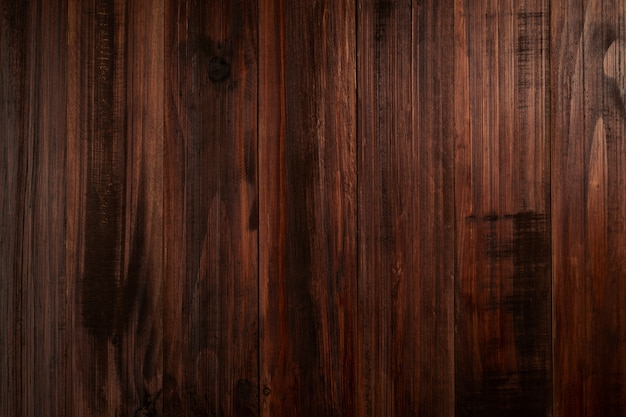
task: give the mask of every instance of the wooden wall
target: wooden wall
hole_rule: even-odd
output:
[[[626,2],[619,0],[315,0],[296,2],[281,0],[0,0],[0,417],[60,416],[328,417],[421,416],[495,416],[616,417],[626,415]]]

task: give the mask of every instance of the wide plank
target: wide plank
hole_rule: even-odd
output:
[[[359,87],[358,106],[358,226],[359,230],[358,273],[358,397],[357,408],[359,416],[410,416],[415,415],[448,416],[454,414],[454,284],[453,85],[453,3],[449,1],[369,1],[360,2],[358,14],[358,83]]]
[[[355,410],[356,272],[356,80],[355,2],[296,2],[273,0],[259,3],[259,141],[260,365],[261,416],[354,416]]]
[[[162,196],[163,96],[162,45],[163,2],[106,0],[97,2],[70,0],[67,9],[68,22],[66,36],[68,56],[67,115],[67,203],[66,212],[67,322],[66,407],[63,415],[79,416],[126,415],[162,415],[162,317],[163,235]]]
[[[549,6],[547,0],[501,1],[479,1],[455,0],[455,127],[456,291],[455,391],[457,416],[547,416],[552,414],[551,260],[550,255],[550,196],[548,91]]]
[[[554,334],[555,416],[622,416],[626,414],[626,283],[626,145],[625,141],[626,77],[626,3],[619,1],[571,0],[567,2],[553,2],[551,10],[552,116],[553,147],[552,175],[554,312],[553,317]]]
[[[164,302],[165,366],[165,416],[258,416],[258,265],[257,138],[257,2],[252,0],[220,1],[166,1],[165,46],[165,120],[166,132],[164,154],[165,198],[165,270],[166,276]]]

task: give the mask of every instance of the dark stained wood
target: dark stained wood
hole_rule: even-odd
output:
[[[456,47],[455,113],[456,137],[455,189],[456,207],[456,366],[456,416],[548,416],[552,413],[550,222],[548,84],[549,9],[546,1],[536,0],[495,2],[489,1],[472,2],[457,0],[455,5]]]
[[[554,317],[555,416],[621,416],[626,414],[626,258],[626,185],[625,102],[626,5],[621,1],[573,0],[552,3],[551,52],[553,161],[552,170]]]
[[[258,282],[257,114],[257,5],[255,1],[193,1],[167,1],[165,39],[166,137],[164,153],[166,266],[164,331],[165,335],[165,416],[252,416],[258,414]]]
[[[67,376],[65,415],[81,416],[162,414],[162,304],[161,297],[163,240],[162,215],[163,74],[161,41],[158,34],[162,33],[163,5],[159,2],[102,1],[91,3],[74,0],[69,2],[66,41],[68,54],[67,121],[68,140],[67,159],[66,255],[67,275],[66,303],[67,309],[67,363],[64,371]]]
[[[298,2],[281,0],[0,0],[0,417],[61,416],[194,416],[198,417],[305,416],[507,416],[626,416],[626,3],[621,0],[322,0]]]
[[[259,147],[260,302],[261,416],[355,416],[356,256],[356,80],[355,2],[295,2],[275,0],[260,3],[259,26]]]
[[[454,120],[454,53],[454,2],[450,0],[431,0],[418,2],[413,0],[412,93],[413,125],[412,130],[414,155],[413,172],[415,189],[412,197],[416,210],[413,215],[417,217],[415,234],[407,236],[417,257],[417,287],[404,293],[406,309],[416,309],[416,320],[412,326],[409,320],[407,331],[415,332],[417,344],[419,372],[413,392],[416,415],[427,416],[452,416],[454,407],[454,279],[454,124],[449,121]]]
[[[453,3],[449,1],[410,2],[363,1],[359,8],[358,112],[359,184],[358,379],[358,416],[428,415],[433,416],[448,416],[454,413],[454,335],[453,331],[454,233],[453,119]]]
[[[0,416],[23,417],[43,414],[63,415],[65,384],[64,372],[65,304],[64,288],[65,262],[64,227],[65,184],[65,56],[66,5],[64,1],[2,1],[0,5],[0,146],[0,405]]]

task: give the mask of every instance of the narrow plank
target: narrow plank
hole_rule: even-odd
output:
[[[257,147],[257,57],[256,47],[257,3],[251,0],[223,1],[190,1],[167,1],[165,37],[166,129],[164,172],[165,176],[165,194],[166,284],[164,297],[165,371],[165,415],[218,416],[258,416],[258,218],[256,153]]]
[[[355,2],[292,2],[275,0],[261,3],[259,10],[259,201],[260,299],[260,346],[261,416],[355,416],[356,250],[356,79]]]
[[[406,78],[413,73],[412,40],[412,5],[410,0],[396,1],[365,1],[359,4],[358,27],[359,56],[358,67],[358,144],[359,148],[358,171],[359,262],[358,303],[358,416],[376,416],[416,415],[415,389],[420,389],[413,376],[419,371],[419,363],[413,352],[419,351],[418,332],[411,327],[417,323],[416,309],[407,307],[407,301],[417,307],[417,301],[406,297],[417,295],[418,261],[413,238],[419,214],[416,209],[414,164],[412,121],[412,83],[414,77]],[[415,61],[417,71],[421,62]]]
[[[555,389],[555,416],[623,416],[626,412],[626,286],[626,210],[624,203],[626,192],[625,97],[625,74],[626,5],[619,1],[579,0],[552,4],[552,38],[551,51],[553,90],[551,105],[553,115],[552,129],[554,138],[552,175],[554,179],[552,190],[553,224],[554,327]]]
[[[550,209],[548,98],[548,56],[549,10],[546,0],[472,2],[457,0],[455,4],[456,48],[455,74],[456,116],[455,196],[456,216],[456,379],[456,416],[544,416],[552,414]]]
[[[0,347],[3,359],[0,363],[0,377],[5,387],[0,394],[0,409],[2,417],[12,414],[21,417],[25,415],[24,404],[22,400],[22,344],[23,337],[22,290],[24,278],[22,273],[24,238],[23,225],[28,214],[25,210],[26,196],[25,172],[27,164],[26,150],[29,146],[26,135],[27,127],[27,79],[28,9],[26,1],[10,3],[2,2],[0,46],[3,58],[1,62],[2,97],[7,99],[0,100],[0,108],[2,144],[0,148],[2,176],[0,176],[2,195],[0,254],[3,261],[0,265],[0,317],[6,325],[0,326]]]
[[[161,40],[163,13],[163,3],[136,1],[128,2],[111,0],[94,3],[70,1],[68,11],[69,20],[67,29],[68,71],[67,123],[68,133],[67,166],[67,255],[68,351],[66,405],[65,415],[97,416],[104,415],[163,415],[159,404],[162,387],[162,312],[161,293],[163,254],[162,207],[163,81]]]
[[[454,269],[453,85],[453,2],[447,1],[412,2],[363,1],[359,7],[358,24],[359,53],[358,68],[359,98],[358,105],[359,189],[358,380],[358,416],[430,415],[449,416],[454,413]]]
[[[402,194],[410,194],[415,210],[412,215],[417,216],[414,234],[407,234],[405,238],[413,248],[413,252],[417,257],[414,279],[416,283],[407,285],[407,290],[403,295],[407,307],[417,309],[413,323],[404,316],[415,345],[412,353],[410,348],[411,338],[404,338],[405,354],[417,356],[418,375],[412,388],[405,391],[414,396],[413,415],[428,416],[452,416],[454,412],[454,276],[455,272],[454,197],[454,0],[413,0],[413,75],[411,106],[413,113],[412,135],[413,163],[408,169],[413,171],[415,190],[402,189]],[[403,370],[404,378],[411,382],[411,369]]]
[[[64,267],[65,263],[64,228],[65,185],[64,176],[65,146],[65,39],[66,11],[65,1],[0,2],[0,98],[0,223],[0,351],[0,416],[36,416],[42,409],[53,415],[63,415],[64,385]]]
[[[122,352],[122,370],[127,373],[124,397],[133,416],[164,416],[163,403],[163,303],[164,270],[163,191],[164,105],[164,0],[135,0],[124,2],[127,12],[126,63],[126,103],[126,184],[125,196],[124,285],[123,293],[125,308],[118,319],[124,334],[118,338],[117,348]]]

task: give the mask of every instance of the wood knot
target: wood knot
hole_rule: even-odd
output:
[[[228,61],[222,57],[216,56],[211,59],[209,63],[208,75],[210,80],[214,82],[221,82],[227,79],[230,75],[230,65]]]

